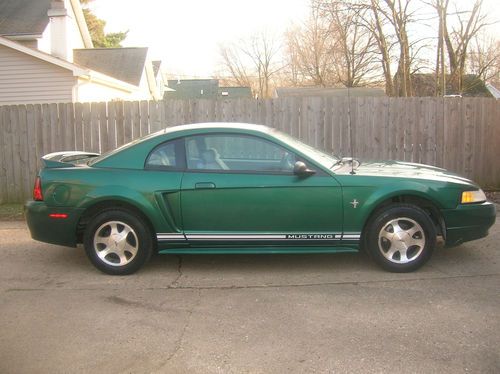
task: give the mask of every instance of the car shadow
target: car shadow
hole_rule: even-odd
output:
[[[295,276],[306,275],[319,278],[327,274],[365,274],[370,273],[389,274],[375,264],[368,255],[362,252],[357,253],[342,253],[320,254],[315,253],[289,254],[184,254],[180,255],[166,254],[153,255],[151,259],[138,273],[142,276],[161,275],[165,276],[169,274],[175,277],[179,272],[184,278],[187,274],[197,278],[243,277],[248,276],[254,277],[277,275]],[[482,251],[478,250],[477,245],[467,244],[452,248],[437,248],[431,260],[414,274],[419,273],[441,275],[456,275],[486,272],[493,272],[494,262]],[[64,272],[87,272],[93,270],[81,247],[74,251],[60,246],[60,250],[45,252],[42,257],[47,268],[64,268]]]
[[[185,270],[196,270],[205,271],[216,270],[221,272],[230,271],[272,272],[281,270],[288,271],[311,271],[320,272],[330,270],[358,271],[369,268],[373,268],[373,264],[369,257],[362,253],[343,253],[321,254],[313,253],[307,254],[299,254],[185,254],[179,255],[165,254],[155,255],[146,267],[153,272],[173,263]]]

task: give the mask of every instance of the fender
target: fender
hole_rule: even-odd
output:
[[[157,213],[160,209],[155,198],[148,199],[145,195],[122,185],[118,186],[114,185],[107,185],[98,187],[89,192],[81,201],[77,207],[85,210],[92,206],[101,202],[110,201],[119,201],[133,206],[144,214],[148,218],[156,232],[174,232],[176,231],[171,223],[159,216]],[[119,195],[116,191],[120,191]]]
[[[439,209],[455,208],[457,202],[454,194],[448,194],[447,199],[445,200],[437,198],[439,189],[438,185],[428,184],[424,184],[417,181],[410,180],[408,181],[400,181],[396,184],[385,184],[372,187],[368,192],[366,187],[358,187],[350,186],[347,188],[343,187],[344,199],[344,232],[359,231],[359,227],[364,227],[368,218],[373,212],[382,202],[397,196],[403,195],[420,197],[433,203]],[[351,205],[354,200],[358,201],[359,205],[356,209]]]

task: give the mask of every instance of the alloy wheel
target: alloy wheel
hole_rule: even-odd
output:
[[[123,266],[129,264],[134,258],[138,251],[139,243],[137,235],[133,229],[126,223],[119,221],[110,221],[104,223],[95,231],[93,243],[94,243],[94,249],[98,257],[105,263],[112,266]]]
[[[384,225],[380,231],[378,237],[378,246],[380,251],[385,258],[390,261],[397,264],[405,264],[413,261],[419,257],[423,251],[426,243],[425,234],[423,228],[419,223],[412,219],[404,217],[400,217],[391,220]]]

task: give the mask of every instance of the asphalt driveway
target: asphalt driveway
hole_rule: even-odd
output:
[[[410,274],[394,274],[383,272],[364,256],[355,254],[323,255],[257,255],[157,256],[138,273],[127,277],[113,277],[101,274],[90,265],[82,250],[59,247],[32,241],[23,222],[0,222],[0,373],[143,373],[220,373],[385,372],[493,373],[500,372],[500,221],[493,227],[489,237],[451,249],[439,249],[423,270]]]

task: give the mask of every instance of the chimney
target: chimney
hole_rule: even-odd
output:
[[[70,45],[69,26],[69,17],[68,12],[65,6],[64,0],[51,0],[51,6],[47,13],[50,20],[50,26],[51,54],[62,59],[72,62],[73,60],[73,56],[72,49]]]

